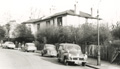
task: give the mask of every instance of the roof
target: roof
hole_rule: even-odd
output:
[[[54,46],[56,45],[50,44],[45,44],[45,46]]]
[[[23,24],[33,23],[37,21],[41,20],[41,18],[39,19],[31,19],[22,23]]]
[[[92,19],[97,19],[97,17],[92,17],[90,14],[80,11],[79,14],[75,14],[74,10],[65,10],[67,11],[63,11],[58,13],[53,14],[53,15],[42,18],[36,19],[32,19],[25,22],[22,22],[26,24],[27,23],[34,23],[42,21],[53,18],[59,16],[70,15],[82,17]],[[99,20],[101,20],[100,18]]]
[[[78,44],[68,43],[62,43],[59,45],[73,45],[74,46],[75,45],[80,46]]]
[[[57,16],[66,15],[70,15],[82,17],[92,19],[98,19],[96,17],[92,17],[90,14],[80,11],[79,14],[75,14],[74,10],[67,10],[62,12],[56,13],[54,14],[45,18],[46,19],[52,18]]]
[[[25,43],[28,45],[36,45],[33,43]]]

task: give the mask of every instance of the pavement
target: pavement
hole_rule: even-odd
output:
[[[97,59],[92,58],[88,58],[88,62],[86,66],[96,69],[120,69],[120,65],[109,63],[111,62],[101,60],[101,65],[98,66],[97,63]]]

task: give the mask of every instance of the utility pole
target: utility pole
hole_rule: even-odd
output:
[[[101,65],[101,60],[100,47],[100,38],[99,25],[99,7],[101,0],[99,0],[98,4],[97,17],[97,27],[98,31],[97,29],[98,37],[98,41],[97,39],[98,43],[98,47],[97,60],[97,65],[101,66],[99,65]]]
[[[98,50],[97,61],[97,65],[101,65],[101,60],[100,57],[101,59],[100,52],[100,40],[99,36],[100,38],[99,26],[99,10],[97,10],[97,26],[98,32],[97,30],[98,34]]]

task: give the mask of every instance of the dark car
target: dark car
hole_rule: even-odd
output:
[[[72,63],[80,65],[85,66],[87,61],[87,55],[82,53],[81,48],[79,45],[75,44],[65,43],[61,43],[58,50],[58,61],[61,62],[62,62],[67,65],[71,62]]]

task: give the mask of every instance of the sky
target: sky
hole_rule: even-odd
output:
[[[31,17],[36,18],[37,18],[39,14],[39,17],[42,17],[44,15],[49,15],[50,13],[50,8],[53,8],[52,13],[58,12],[70,9],[74,9],[74,5],[77,1],[78,2],[77,5],[78,3],[78,8],[79,10],[87,13],[91,13],[91,7],[93,10],[93,16],[96,16],[97,14],[97,9],[99,9],[99,14],[100,18],[105,19],[103,20],[109,23],[117,23],[115,22],[120,21],[120,7],[119,9],[120,3],[119,5],[120,1],[118,0],[0,0],[0,25],[4,25],[5,24],[9,21],[11,20],[15,20],[19,23],[20,23],[29,19],[31,12],[33,12],[34,16]]]

